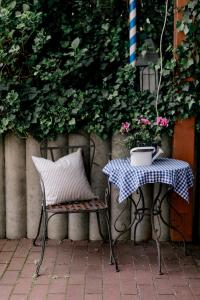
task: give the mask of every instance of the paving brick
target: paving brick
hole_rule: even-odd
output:
[[[50,285],[49,283],[49,288],[48,293],[53,294],[64,294],[66,290],[66,280],[65,278],[61,278],[59,277],[55,279],[52,279]]]
[[[0,239],[0,251],[2,249],[5,244],[7,240],[5,239]]]
[[[158,299],[161,300],[177,300],[177,297],[173,295],[159,295]],[[191,300],[193,299],[189,299],[187,300]]]
[[[6,300],[10,298],[9,297],[13,288],[13,285],[0,285],[0,296],[2,300]]]
[[[196,287],[200,287],[200,278],[192,278],[194,279],[189,279],[189,283],[190,287],[193,287],[191,288]]]
[[[19,271],[6,271],[2,277],[0,281],[1,284],[14,284],[16,281],[19,275]]]
[[[108,285],[108,284],[103,286],[103,299],[105,300],[107,299],[112,300],[121,300],[120,293],[120,289],[119,285]]]
[[[32,279],[28,278],[19,278],[17,281],[13,291],[13,294],[28,294],[31,288],[32,283]]]
[[[8,270],[21,270],[23,267],[25,260],[25,258],[21,258],[13,257],[8,266]]]
[[[184,300],[190,300],[194,299],[193,296],[193,295],[189,287],[174,287],[176,297],[179,299]]]
[[[120,284],[120,289],[122,294],[131,294],[133,295],[138,293],[137,287],[136,285],[136,281],[134,280],[130,280],[130,279],[126,281],[121,281]]]
[[[104,269],[103,276],[103,284],[106,285],[106,284],[111,285],[119,285],[120,280],[119,273],[120,272],[116,272],[112,269],[113,270],[107,269],[105,271]]]
[[[6,269],[8,265],[9,264],[0,264],[0,278],[1,278]]]
[[[55,277],[55,275],[40,275],[40,276],[34,279],[31,278],[33,277],[30,278],[33,282],[35,285],[40,284],[44,284],[48,285],[46,284],[50,283],[51,279],[54,279],[51,277]]]
[[[24,295],[20,294],[22,295],[13,295],[8,299],[11,300],[27,300],[28,299],[28,295]]]
[[[141,299],[144,300],[155,300],[160,298],[157,298],[156,291],[153,285],[138,285],[139,293]]]
[[[137,270],[136,273],[136,280],[138,284],[147,284],[152,285],[153,283],[153,276],[152,272],[148,271],[141,270]]]
[[[140,300],[139,296],[137,295],[122,295],[121,298],[121,300]]]
[[[172,282],[170,283],[174,286],[187,286],[188,284],[188,280],[183,272],[182,271],[180,272],[169,272],[168,276],[170,281]]]
[[[21,273],[21,277],[25,277],[29,276],[27,277],[32,277],[34,272],[35,272],[36,267],[35,264],[31,263],[33,264],[25,264],[23,268]]]
[[[159,295],[162,294],[169,295],[174,294],[172,283],[167,279],[163,278],[164,279],[155,279],[155,284],[157,291],[157,292]]]
[[[19,240],[6,240],[6,241],[4,245],[1,250],[2,251],[15,251],[16,248],[19,242]]]
[[[65,300],[66,298],[65,294],[56,294],[56,297],[55,294],[48,294],[47,296],[47,300]]]
[[[191,287],[191,289],[192,293],[196,296],[200,296],[200,286],[198,287]]]
[[[10,261],[13,255],[13,252],[0,252],[0,263],[2,264],[3,263],[4,264],[8,264]]]
[[[45,300],[46,298],[48,287],[48,285],[37,285],[33,286],[33,287],[30,293],[29,300]]]
[[[103,284],[102,279],[96,278],[91,278],[86,280],[86,285],[85,290],[86,288],[86,294],[95,294],[102,293]]]
[[[59,264],[55,264],[53,272],[58,275],[64,275],[62,276],[69,274],[70,266],[71,265]]]
[[[14,257],[22,257],[26,258],[29,252],[29,249],[25,248],[24,249],[21,245],[20,247],[17,247],[17,249],[14,254]]]
[[[26,262],[27,263],[34,263],[34,261],[39,259],[40,255],[38,252],[30,252],[27,257]]]
[[[86,272],[86,276],[89,277],[102,278],[103,274],[102,273],[102,264],[101,266],[97,265],[88,265]]]
[[[101,294],[86,294],[85,296],[85,300],[102,300],[103,299],[103,295]]]
[[[68,285],[67,292],[67,300],[83,300],[84,298],[84,285]]]
[[[69,284],[78,284],[83,285],[85,282],[85,274],[77,272],[74,272],[69,275],[70,276],[69,279]]]

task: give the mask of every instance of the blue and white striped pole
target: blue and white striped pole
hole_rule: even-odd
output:
[[[134,66],[135,66],[136,62],[136,0],[130,0],[129,5],[129,34],[130,52],[130,64]]]

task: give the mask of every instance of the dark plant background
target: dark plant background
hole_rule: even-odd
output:
[[[127,1],[103,1],[85,0],[63,1],[59,0],[39,1],[35,0],[19,1],[4,0],[0,5],[0,133],[12,131],[21,136],[31,135],[40,140],[46,137],[53,137],[57,134],[81,129],[95,133],[105,138],[120,128],[122,121],[130,121],[140,116],[144,116],[154,119],[156,115],[155,108],[155,95],[147,91],[143,92],[137,90],[138,82],[135,69],[128,64],[128,6]],[[171,128],[168,133],[172,133],[173,123],[177,118],[186,118],[192,115],[197,115],[199,110],[199,42],[197,38],[199,34],[200,4],[196,1],[190,1],[184,12],[183,21],[176,24],[180,31],[184,31],[186,35],[185,41],[176,51],[176,55],[179,59],[174,59],[173,40],[173,1],[171,1],[168,13],[168,20],[163,43],[164,61],[164,73],[159,103],[159,114],[170,119]],[[157,48],[164,17],[164,1],[144,0],[138,7],[138,53],[145,53],[145,38],[152,38]],[[159,61],[153,67],[159,70]]]

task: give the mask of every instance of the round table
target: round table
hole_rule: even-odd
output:
[[[187,162],[179,160],[167,158],[157,159],[149,166],[143,166],[133,167],[130,163],[130,158],[125,159],[115,159],[110,161],[103,169],[103,171],[108,177],[109,182],[113,184],[118,188],[119,192],[118,202],[120,203],[129,198],[135,209],[134,216],[135,216],[128,226],[119,230],[116,225],[117,221],[123,213],[124,208],[117,217],[114,223],[115,230],[119,233],[113,242],[115,244],[121,235],[128,231],[135,223],[134,234],[134,243],[135,240],[137,225],[141,222],[145,215],[150,215],[151,219],[152,230],[154,234],[157,246],[159,274],[162,274],[161,267],[161,253],[158,233],[154,223],[154,216],[159,216],[163,223],[168,226],[179,232],[183,239],[185,245],[184,235],[176,228],[170,225],[163,217],[161,208],[163,201],[168,198],[168,194],[173,191],[180,195],[185,201],[189,201],[189,189],[193,184],[193,175],[190,166]],[[150,208],[145,207],[145,202],[143,193],[141,187],[148,183],[159,183],[159,189],[153,200]],[[167,184],[168,186],[167,192],[160,198],[163,184]],[[136,190],[139,194],[139,200],[135,202],[132,195]]]

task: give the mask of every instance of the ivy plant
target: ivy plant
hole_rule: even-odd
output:
[[[21,0],[15,1],[5,0],[0,2],[0,134],[12,131],[22,136],[26,136],[30,134],[39,140],[48,137],[53,137],[59,133],[66,133],[81,129],[106,137],[120,128],[122,122],[131,120],[144,115],[155,120],[155,94],[138,90],[138,79],[137,70],[128,64],[128,1],[105,1],[105,6],[102,1],[86,0],[69,0],[65,4],[57,0]],[[163,43],[164,59],[164,65],[163,78],[159,102],[159,114],[171,120],[170,124],[179,117],[185,118],[198,113],[199,107],[199,42],[197,38],[199,31],[200,5],[197,0],[192,0],[183,10],[183,20],[177,23],[177,29],[185,33],[185,40],[175,51],[172,46],[173,36],[173,1],[170,1],[168,21]],[[159,43],[159,38],[164,16],[164,1],[143,0],[142,5],[138,7],[138,55],[145,54],[145,38],[152,38],[157,47]],[[159,69],[159,62],[153,67]]]

